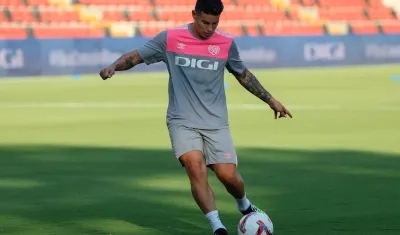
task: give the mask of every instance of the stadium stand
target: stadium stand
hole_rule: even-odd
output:
[[[162,29],[177,26],[191,21],[191,12],[194,0],[51,0],[0,0],[0,39],[22,39],[30,37],[43,38],[87,38],[116,37],[153,36]],[[330,34],[334,35],[347,34],[383,34],[400,33],[400,22],[399,18],[400,0],[225,0],[225,8],[219,28],[237,36],[247,35],[251,36],[264,35],[272,36],[291,35],[317,35]]]

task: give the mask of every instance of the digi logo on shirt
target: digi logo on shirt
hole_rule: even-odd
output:
[[[190,58],[179,56],[175,56],[175,65],[183,67],[189,67],[207,70],[212,70],[216,71],[218,69],[219,63],[218,61],[207,60],[203,59]]]

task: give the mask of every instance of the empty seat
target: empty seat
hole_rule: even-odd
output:
[[[224,11],[221,16],[220,19],[221,21],[230,20],[240,20],[245,18],[241,16],[244,14],[243,13],[239,14],[238,13],[238,12],[234,10],[230,10],[228,11]]]
[[[270,5],[269,2],[270,1],[262,0],[236,0],[238,6],[239,5]]]
[[[363,21],[359,21],[351,22],[352,33],[358,35],[372,35],[380,33],[377,25],[375,22],[367,20]]]
[[[3,40],[17,40],[24,39],[28,38],[28,36],[26,28],[22,27],[15,26],[4,24],[0,24],[0,39]]]
[[[76,22],[80,21],[79,14],[74,10],[67,10],[61,9],[57,7],[46,7],[44,8],[39,8],[40,10],[39,9],[40,20],[43,22]]]
[[[219,25],[218,28],[219,30],[223,31],[223,32],[231,35],[236,37],[243,36],[244,34],[242,28],[240,24],[229,24],[225,25]]]
[[[149,21],[153,20],[153,18],[152,14],[151,14],[149,9],[143,10],[135,10],[132,9],[128,10],[128,20],[131,21]]]
[[[107,10],[103,11],[102,19],[105,21],[126,21],[126,20],[121,10],[117,9],[113,9],[115,10]]]
[[[318,14],[320,19],[327,20],[340,21],[361,20],[362,20],[366,19],[363,8],[357,8],[359,7],[354,8],[350,7],[352,8],[322,8],[318,10]]]
[[[192,0],[155,0],[153,1],[155,6],[192,6],[193,8],[194,2],[193,0]]]
[[[394,19],[394,16],[392,10],[388,8],[374,8],[372,7],[367,9],[368,17],[369,19],[374,20],[392,19]]]
[[[0,0],[0,6],[20,6],[25,4],[21,1],[23,0]]]
[[[37,25],[32,29],[34,37],[41,39],[47,39],[68,38],[100,38],[105,36],[104,29],[96,28],[89,25],[60,25],[55,24],[51,25]]]
[[[260,32],[257,24],[252,24],[250,23],[245,25],[246,33],[249,36],[259,36],[260,34]]]
[[[192,15],[190,11],[169,11],[161,10],[157,12],[157,19],[161,21],[193,21],[193,19]]]
[[[26,4],[29,5],[34,6],[43,5],[41,6],[45,5],[49,5],[49,1],[47,0],[26,0]]]
[[[322,26],[323,25],[313,25],[305,23],[299,23],[288,22],[284,23],[275,23],[267,24],[263,25],[263,35],[278,36],[317,36],[322,35],[324,34],[324,30]]]
[[[302,0],[302,5],[305,6],[312,6],[316,5],[316,4],[315,0]]]
[[[400,21],[396,20],[392,20],[394,21],[383,21],[379,24],[381,24],[381,27],[382,33],[387,34],[399,34],[400,32]]]
[[[33,14],[31,7],[24,6],[20,6],[16,7],[8,8],[11,16],[11,20],[15,22],[24,22],[26,23],[37,22],[38,20]]]
[[[140,34],[145,37],[152,37],[156,35],[161,32],[161,31],[169,28],[171,26],[169,26],[165,24],[153,23],[149,23],[151,24],[144,24],[140,26],[139,27]]]
[[[3,13],[1,7],[0,10],[0,23],[4,22],[8,22],[10,20],[8,19],[7,19]]]
[[[366,4],[365,0],[318,0],[319,4],[319,6],[324,7],[362,7],[366,6]]]
[[[87,5],[95,5],[102,6],[112,5],[129,6],[136,6],[134,5],[141,6],[148,6],[150,5],[149,1],[145,0],[112,0],[114,1],[106,0],[80,0],[80,4]]]
[[[368,0],[368,5],[372,7],[377,7],[375,8],[380,7],[378,8],[383,7],[384,7],[384,6],[382,1],[384,0]]]

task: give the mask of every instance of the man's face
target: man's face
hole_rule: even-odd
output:
[[[195,30],[199,36],[205,39],[207,39],[211,37],[215,31],[218,25],[219,21],[220,15],[217,16],[209,14],[206,14],[202,12],[198,13],[196,11],[192,11],[192,15],[194,20],[194,26]]]

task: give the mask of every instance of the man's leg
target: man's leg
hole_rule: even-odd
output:
[[[210,165],[210,168],[215,172],[217,177],[220,181],[225,187],[228,192],[236,199],[237,203],[237,207],[240,212],[244,215],[255,211],[264,213],[258,208],[250,202],[246,195],[245,190],[244,183],[243,179],[237,169],[235,164],[227,163],[218,163]]]
[[[216,207],[213,190],[211,188],[208,182],[208,178],[207,169],[204,159],[202,151],[191,151],[186,153],[179,158],[180,161],[185,168],[190,181],[192,194],[197,204],[204,214],[206,218],[209,222],[214,232],[221,228],[226,229],[219,218],[219,214]]]
[[[218,130],[202,130],[201,134],[202,134],[205,141],[204,151],[206,156],[206,164],[215,172],[217,177],[231,195],[236,199],[238,210],[244,215],[254,211],[263,212],[252,204],[246,196],[243,178],[237,170],[237,157],[232,138],[229,129],[220,129]]]
[[[179,125],[171,125],[168,127],[172,145],[175,155],[179,160],[183,167],[185,167],[190,182],[192,195],[197,204],[211,225],[214,234],[219,235],[227,235],[226,229],[219,217],[214,198],[214,194],[208,182],[207,168],[205,162],[203,154],[203,140],[199,132],[194,129]]]

